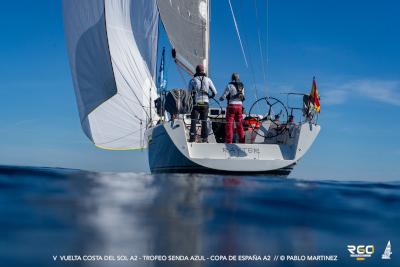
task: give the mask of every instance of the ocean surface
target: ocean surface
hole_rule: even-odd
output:
[[[98,173],[64,169],[46,168],[10,167],[2,166],[0,170],[0,266],[8,267],[27,266],[256,266],[400,266],[400,182],[371,183],[361,182],[311,181],[274,177],[263,177],[196,175],[154,175],[143,173]],[[347,245],[362,246],[369,246],[366,259],[360,260],[350,256]],[[383,260],[382,255],[389,240],[391,241],[391,260]]]

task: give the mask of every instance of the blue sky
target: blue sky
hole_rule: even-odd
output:
[[[315,74],[321,97],[321,115],[319,121],[322,126],[321,134],[309,152],[297,167],[292,176],[302,178],[389,180],[400,178],[400,51],[400,19],[398,12],[400,5],[399,1],[343,1],[291,0],[285,1],[269,0],[269,11],[266,17],[266,0],[257,0],[263,51],[268,82],[264,82],[256,29],[254,0],[232,0],[245,46],[246,55],[253,68],[254,72],[246,68],[234,28],[227,0],[214,0],[212,5],[211,56],[211,75],[220,94],[232,71],[238,71],[246,85],[248,95],[254,93],[256,87],[260,95],[267,89],[270,94],[278,96],[283,91],[309,92],[312,78]],[[49,0],[33,1],[5,1],[0,11],[0,69],[1,73],[0,94],[0,164],[53,166],[105,171],[147,171],[146,152],[128,152],[105,151],[95,148],[81,131],[70,74],[65,45],[60,1]],[[169,61],[169,86],[182,88],[183,84],[178,77],[173,63]],[[166,45],[165,35],[161,40],[161,45]]]

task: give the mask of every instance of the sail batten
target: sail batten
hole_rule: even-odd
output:
[[[115,0],[111,1],[101,0],[63,0],[63,13],[69,58],[73,80],[82,126],[85,133],[97,146],[109,149],[131,149],[144,147],[144,130],[151,119],[149,114],[155,114],[151,109],[151,100],[156,98],[156,87],[154,82],[156,67],[158,28],[158,13],[156,0]]]
[[[209,0],[168,0],[157,0],[157,3],[161,19],[168,36],[168,38],[176,54],[176,59],[190,75],[194,73],[196,65],[203,64],[208,71],[209,59],[208,61],[209,39]]]

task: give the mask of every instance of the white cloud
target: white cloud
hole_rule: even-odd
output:
[[[400,106],[400,81],[371,80],[365,79],[363,80],[357,80],[351,81],[341,84],[335,86],[331,85],[322,86],[323,90],[320,90],[321,96],[321,102],[328,105],[332,105],[345,103],[351,96],[363,97],[371,99],[380,102]]]
[[[347,100],[348,96],[348,92],[343,90],[337,90],[333,89],[335,90],[330,90],[321,95],[321,100],[324,104],[329,105],[341,104],[345,102]]]

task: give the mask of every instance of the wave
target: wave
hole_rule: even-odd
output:
[[[0,233],[7,245],[5,266],[23,266],[26,258],[31,256],[38,266],[52,266],[50,259],[52,254],[85,253],[115,253],[195,255],[248,253],[252,255],[269,253],[306,254],[324,253],[339,255],[343,263],[352,262],[346,247],[349,243],[374,244],[380,254],[389,239],[393,244],[400,243],[398,223],[400,219],[400,182],[322,181],[313,181],[272,177],[231,176],[186,174],[153,175],[148,173],[98,173],[71,169],[0,166]],[[380,264],[380,255],[363,263],[369,266]]]

